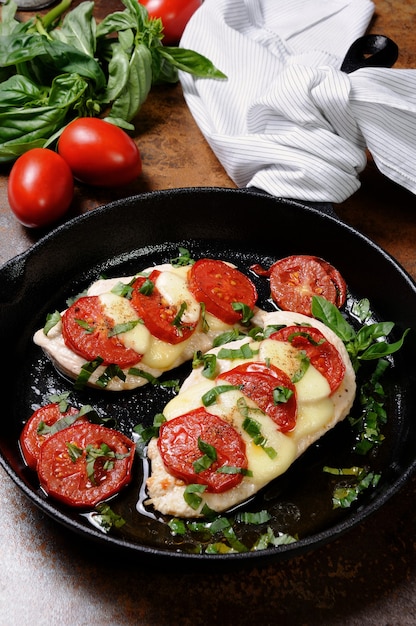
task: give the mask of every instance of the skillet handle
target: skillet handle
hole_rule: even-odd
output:
[[[368,67],[392,67],[398,58],[399,50],[397,44],[389,38],[383,35],[375,35],[369,34],[361,37],[354,41],[348,50],[343,61],[340,70],[346,73],[350,73],[358,69]],[[323,203],[302,201],[302,204],[312,207],[325,214],[339,219],[331,203],[321,202]],[[246,188],[257,193],[269,194],[263,190],[255,187]]]
[[[346,73],[350,73],[358,69],[368,67],[392,67],[398,58],[399,50],[397,45],[394,41],[387,37],[382,35],[365,35],[355,40],[348,50],[341,66],[340,70]]]

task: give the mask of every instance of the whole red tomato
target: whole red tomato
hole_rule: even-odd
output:
[[[178,44],[186,25],[193,14],[202,4],[202,0],[140,0],[140,2],[147,10],[150,17],[162,19],[164,36],[163,40],[163,44],[172,46]]]
[[[139,150],[133,139],[122,129],[99,118],[85,117],[76,119],[65,127],[58,141],[58,152],[67,163],[76,179],[89,185],[111,187],[130,183],[141,174],[142,164]]]
[[[74,191],[74,183],[72,173],[69,166],[59,154],[47,148],[35,148],[26,152],[17,159],[12,167],[8,182],[8,199],[10,207],[17,219],[24,225],[31,228],[46,226],[56,221],[65,214],[71,203]]]

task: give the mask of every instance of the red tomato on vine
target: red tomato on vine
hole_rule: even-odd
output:
[[[202,4],[202,0],[140,0],[140,2],[147,10],[150,17],[155,18],[161,18],[163,26],[163,44],[169,46],[173,46],[178,44],[186,25],[193,14]]]

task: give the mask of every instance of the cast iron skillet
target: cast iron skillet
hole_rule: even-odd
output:
[[[13,345],[7,357],[7,370],[1,378],[3,420],[0,432],[0,462],[9,475],[32,502],[58,522],[89,539],[138,559],[201,566],[258,564],[299,555],[334,539],[349,531],[379,508],[402,487],[414,470],[416,462],[416,412],[414,355],[416,348],[415,332],[409,333],[404,347],[394,358],[385,378],[387,421],[384,431],[386,439],[375,457],[366,460],[382,477],[377,488],[368,490],[352,508],[333,511],[331,501],[333,480],[322,471],[322,466],[347,467],[365,462],[352,453],[352,431],[347,421],[339,425],[302,456],[282,478],[275,481],[257,498],[246,506],[249,510],[266,509],[272,514],[271,527],[300,536],[296,543],[269,548],[263,551],[220,555],[195,554],[195,537],[173,537],[165,523],[139,513],[136,509],[140,489],[141,467],[137,462],[134,483],[111,503],[112,508],[126,519],[125,527],[106,534],[94,526],[87,517],[50,501],[39,488],[35,475],[24,466],[18,446],[18,438],[24,422],[38,404],[46,403],[50,392],[61,393],[72,389],[71,383],[60,375],[32,342],[33,332],[43,325],[47,313],[66,307],[66,299],[81,292],[99,275],[111,277],[133,273],[151,264],[177,257],[179,245],[188,248],[194,258],[206,256],[229,259],[245,272],[254,261],[267,267],[278,258],[297,253],[318,255],[333,263],[345,277],[349,288],[347,316],[353,303],[364,297],[369,298],[375,319],[396,322],[391,340],[398,339],[405,328],[412,327],[416,318],[416,285],[400,265],[377,245],[333,215],[299,202],[279,199],[254,191],[216,188],[191,188],[153,192],[114,202],[66,223],[0,269],[0,345]],[[149,423],[169,398],[171,391],[148,385],[136,391],[116,394],[87,390],[72,396],[79,404],[91,403],[101,413],[115,417],[119,428],[129,435],[137,423]],[[261,305],[272,310],[265,278],[257,280]],[[174,372],[174,377],[183,378],[189,371],[189,365]]]
[[[72,388],[71,382],[64,379],[32,343],[33,332],[43,324],[47,313],[65,307],[67,298],[80,292],[99,275],[114,276],[133,273],[150,264],[163,262],[177,256],[179,246],[187,247],[195,258],[209,256],[231,260],[245,272],[253,262],[269,265],[278,258],[295,253],[315,254],[333,263],[346,278],[350,291],[345,313],[348,317],[354,302],[364,297],[370,299],[375,320],[391,320],[396,323],[394,340],[414,322],[416,311],[416,286],[410,277],[390,256],[361,234],[339,220],[329,204],[313,205],[270,197],[256,190],[208,189],[197,188],[155,192],[115,202],[69,222],[51,233],[26,252],[7,263],[0,271],[0,337],[3,345],[9,345],[11,336],[15,342],[6,368],[12,377],[4,375],[1,380],[5,420],[0,436],[0,462],[12,479],[39,508],[60,523],[86,538],[124,554],[154,563],[160,561],[207,566],[254,563],[287,558],[314,549],[352,529],[386,502],[405,482],[413,472],[416,464],[413,387],[415,377],[412,358],[415,348],[415,335],[410,334],[403,350],[392,360],[387,382],[387,409],[386,442],[371,461],[372,469],[382,475],[379,485],[346,511],[333,512],[328,481],[322,471],[323,465],[346,466],[362,463],[352,455],[352,434],[345,421],[304,454],[283,477],[275,481],[246,506],[252,510],[267,509],[272,517],[269,524],[276,532],[283,531],[299,537],[297,542],[260,551],[223,555],[205,555],[194,552],[204,537],[187,536],[173,537],[164,520],[149,516],[142,502],[146,465],[137,463],[135,481],[110,506],[127,521],[121,530],[105,534],[92,523],[91,517],[76,513],[49,500],[40,489],[35,476],[23,464],[17,440],[24,423],[36,407],[47,402],[51,393],[61,393]],[[137,391],[121,394],[107,394],[89,390],[78,394],[75,402],[93,404],[102,415],[115,417],[118,428],[130,436],[136,423],[149,424],[170,397],[168,392],[149,385]],[[385,36],[369,35],[356,40],[348,52],[341,69],[349,73],[363,66],[393,66],[398,54],[397,45]],[[273,309],[265,281],[257,280],[261,306]],[[181,380],[189,373],[189,366],[184,366],[174,373]],[[250,530],[243,528],[243,540],[250,540]],[[375,276],[383,276],[382,288]]]

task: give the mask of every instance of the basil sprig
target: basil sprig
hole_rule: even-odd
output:
[[[105,119],[127,130],[134,130],[133,121],[155,83],[177,83],[179,70],[203,78],[225,79],[225,75],[205,57],[191,50],[163,46],[163,25],[161,20],[150,18],[146,8],[136,0],[122,0],[125,10],[112,12],[98,23],[93,16],[94,2],[85,0],[71,10],[71,0],[63,0],[43,16],[37,15],[21,22],[16,19],[17,4],[12,0],[7,0],[1,5],[0,20],[0,162],[10,162],[31,148],[48,146],[54,143],[67,123],[78,117],[106,115]]]
[[[391,343],[386,341],[394,326],[394,322],[381,322],[363,325],[357,332],[347,321],[336,307],[324,298],[319,296],[314,296],[312,302],[312,312],[314,317],[320,320],[328,326],[343,342],[348,352],[355,371],[357,371],[362,361],[376,360],[393,354],[402,348],[405,337],[410,329],[406,329],[398,341]]]

